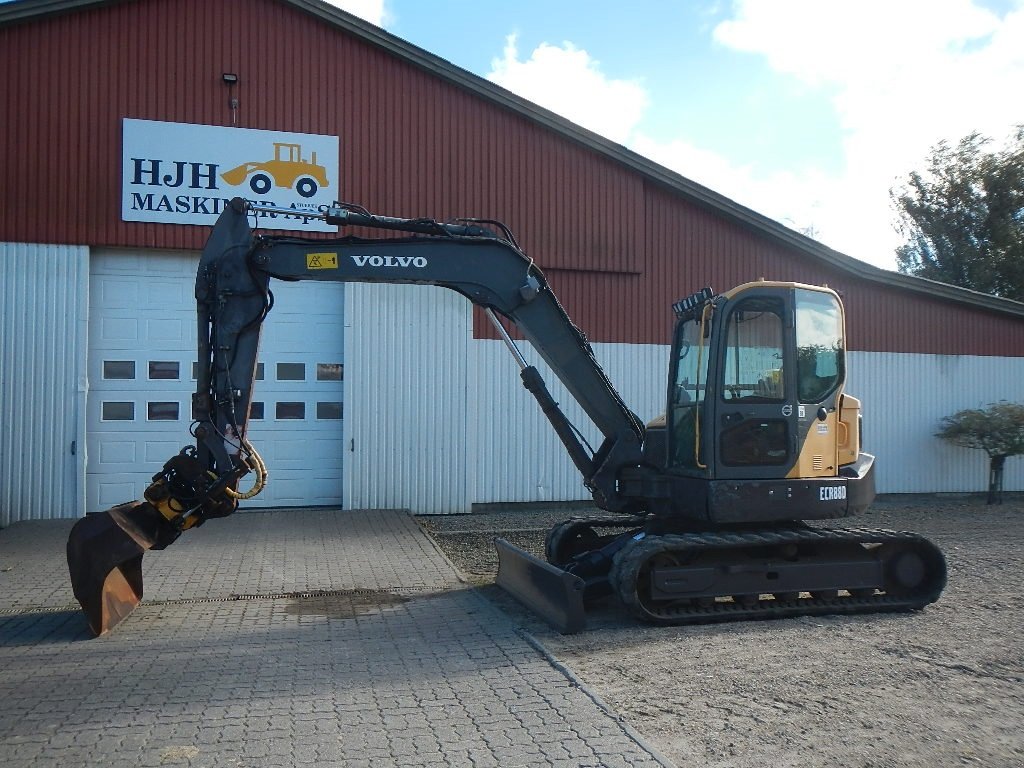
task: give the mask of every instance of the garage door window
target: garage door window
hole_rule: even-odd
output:
[[[277,381],[305,381],[305,363],[277,363]]]
[[[176,361],[150,361],[148,365],[148,374],[150,380],[178,380],[180,377],[180,364]]]
[[[322,420],[339,420],[343,418],[343,404],[340,402],[317,402],[317,407],[316,418]]]
[[[134,419],[134,402],[104,401],[101,407],[101,417],[103,421],[130,421]]]
[[[121,361],[105,360],[103,363],[103,378],[109,380],[131,380],[135,378],[135,361]]]
[[[147,416],[149,421],[176,421],[179,417],[179,402],[149,402],[147,405]]]
[[[343,381],[343,365],[334,363],[317,363],[317,372],[316,377],[318,381]]]
[[[305,419],[305,402],[278,402],[276,405],[276,419]]]

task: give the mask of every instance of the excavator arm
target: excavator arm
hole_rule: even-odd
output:
[[[253,207],[237,198],[221,214],[202,253],[197,273],[198,369],[192,432],[196,441],[166,463],[147,490],[143,499],[79,521],[68,540],[68,558],[72,584],[94,632],[101,635],[129,614],[142,597],[141,558],[146,549],[164,549],[184,531],[212,517],[231,515],[240,501],[258,493],[267,479],[267,468],[246,435],[262,326],[273,306],[271,279],[437,285],[456,291],[485,310],[518,361],[524,385],[538,401],[598,505],[611,512],[629,512],[636,502],[620,494],[620,472],[641,463],[645,426],[625,404],[604,373],[583,333],[571,322],[537,265],[519,249],[509,231],[495,222],[440,223],[432,220],[382,217],[352,206],[336,206],[321,214],[331,224],[404,233],[401,237],[320,239],[254,234],[249,222]],[[527,363],[496,316],[504,317],[529,341],[603,435],[602,445],[592,454],[550,394],[538,370]],[[562,574],[525,573],[516,581],[533,582]],[[240,480],[249,473],[256,475],[250,491],[238,491]],[[571,591],[578,585],[556,586]]]
[[[540,374],[517,354],[525,387],[537,398],[599,507],[620,512],[630,503],[618,494],[617,475],[622,466],[639,463],[645,426],[623,402],[595,358],[590,344],[564,311],[539,268],[513,242],[510,235],[500,236],[478,224],[443,224],[430,220],[381,217],[348,208],[331,208],[323,215],[332,224],[413,233],[413,237],[374,239],[348,237],[332,240],[254,235],[249,226],[245,202],[236,199],[221,215],[202,254],[197,277],[199,372],[194,407],[200,461],[218,476],[230,473],[237,462],[227,454],[233,435],[244,437],[262,323],[271,307],[270,279],[420,284],[441,286],[456,291],[489,313],[507,318],[532,345],[604,436],[603,445],[591,456],[548,392]]]

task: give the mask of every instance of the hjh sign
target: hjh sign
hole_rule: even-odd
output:
[[[276,215],[260,223],[266,228],[332,232],[338,229],[320,220],[303,219],[301,213],[321,211],[337,199],[339,137],[130,119],[123,119],[122,200],[122,219],[126,221],[212,225],[228,200],[237,197],[296,211],[296,216]]]

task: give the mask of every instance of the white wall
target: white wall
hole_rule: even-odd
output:
[[[854,352],[849,354],[847,391],[863,401],[866,451],[877,456],[877,486],[880,493],[982,492],[987,489],[988,457],[984,452],[956,447],[934,437],[941,419],[963,409],[984,407],[1002,399],[1024,403],[1024,358]],[[1006,462],[1004,485],[1005,490],[1024,490],[1024,457],[1013,457]]]
[[[982,407],[1002,399],[1024,402],[1024,359],[857,352],[849,354],[847,391],[864,402],[865,450],[876,455],[878,493],[983,492],[987,487],[988,459],[984,452],[957,448],[934,437],[941,418],[962,409]],[[473,341],[471,423],[475,423],[477,478],[473,501],[479,503],[511,501],[541,502],[589,498],[578,473],[531,396],[521,387],[517,367],[500,341]],[[594,344],[596,355],[627,404],[646,422],[663,412],[666,393],[668,345]],[[528,345],[523,345],[527,359],[539,366],[555,398],[596,449],[601,437]],[[1005,490],[1024,490],[1024,456],[1007,461],[1004,482]]]
[[[88,249],[83,247],[0,243],[0,527],[20,520],[77,517],[85,513],[85,424]]]
[[[418,513],[469,512],[474,464],[467,426],[467,385],[472,322],[470,302],[450,290],[429,286],[381,285],[346,283],[345,361],[345,508],[406,508]]]
[[[590,498],[579,474],[533,397],[522,386],[518,366],[501,341],[474,340],[471,347],[470,418],[475,446],[472,455],[477,465],[476,482],[472,500],[476,503],[566,501]],[[645,422],[663,413],[667,389],[668,345],[594,344],[595,355],[626,403]],[[571,398],[550,369],[542,362],[529,343],[524,342],[519,345],[527,360],[538,367],[555,399],[596,451],[601,442],[600,433]]]
[[[578,473],[533,398],[522,387],[517,365],[501,341],[473,340],[470,304],[461,297],[438,287],[350,285],[346,297],[346,451],[346,495],[346,507],[401,507],[424,513],[466,512],[475,503],[570,501],[590,498]],[[983,492],[987,481],[987,457],[981,452],[955,448],[933,437],[941,418],[963,408],[979,407],[1003,399],[1024,401],[1024,359],[857,352],[849,354],[847,391],[864,402],[866,450],[876,455],[878,492]],[[665,404],[668,345],[594,344],[596,356],[627,403],[644,422],[662,413]],[[596,449],[601,436],[527,342],[519,345],[528,361],[538,366],[556,400]],[[1024,490],[1024,456],[1007,462],[1005,489]]]

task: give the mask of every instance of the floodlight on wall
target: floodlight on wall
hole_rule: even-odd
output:
[[[232,114],[232,126],[237,125],[237,113],[239,106],[239,100],[234,94],[233,90],[234,86],[238,84],[239,80],[239,76],[235,73],[230,73],[226,72],[222,74],[222,81],[228,86],[230,95],[228,104]]]

